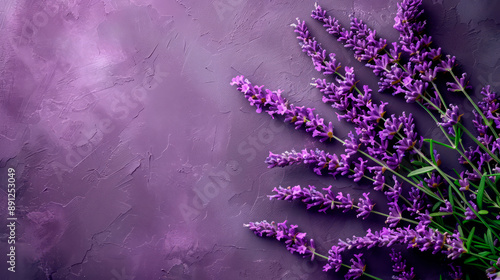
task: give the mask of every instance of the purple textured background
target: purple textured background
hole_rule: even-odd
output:
[[[0,157],[0,279],[305,279],[344,279],[340,274],[320,272],[323,262],[309,262],[286,252],[281,243],[258,238],[242,226],[245,222],[267,219],[297,223],[314,238],[323,252],[337,239],[361,234],[369,227],[379,229],[384,221],[374,217],[364,221],[355,220],[352,215],[323,215],[306,211],[302,205],[268,201],[266,195],[277,185],[312,184],[322,187],[334,183],[337,189],[351,192],[355,198],[370,187],[317,176],[305,167],[269,170],[263,162],[269,150],[280,153],[286,150],[319,147],[335,151],[339,145],[318,145],[307,135],[265,115],[258,115],[229,83],[233,75],[244,74],[255,83],[285,90],[285,95],[295,104],[313,106],[329,120],[336,120],[335,115],[321,102],[319,93],[309,86],[310,79],[318,76],[307,57],[301,52],[289,24],[297,17],[305,19],[316,37],[346,65],[353,65],[363,82],[375,88],[377,79],[309,17],[314,1],[186,0],[117,0],[93,1],[60,0],[56,1],[0,1],[0,88],[1,94]],[[424,1],[432,36],[445,53],[456,55],[476,86],[490,83],[496,92],[500,90],[500,5],[498,1],[460,0]],[[319,2],[345,24],[352,13],[378,30],[379,34],[393,40],[398,36],[392,28],[397,0],[336,0]],[[15,274],[7,271],[6,184],[8,167],[16,168],[17,188],[17,265]],[[367,271],[386,279],[390,278],[390,265],[384,249],[377,249],[366,254],[368,261]],[[432,274],[441,267],[427,268],[426,254],[404,253],[425,279],[435,279]],[[428,136],[437,132],[426,118],[419,118],[420,131]],[[387,96],[392,114],[405,109],[401,100]],[[351,127],[337,125],[337,133],[343,137]]]

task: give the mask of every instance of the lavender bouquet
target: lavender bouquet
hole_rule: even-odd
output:
[[[269,168],[303,164],[310,165],[318,175],[345,176],[356,182],[373,184],[373,190],[383,192],[387,198],[388,212],[379,212],[367,191],[356,201],[350,194],[335,191],[334,187],[294,186],[274,188],[269,198],[273,200],[299,201],[323,213],[339,208],[342,212],[355,211],[358,218],[366,219],[370,215],[382,215],[387,226],[378,231],[367,230],[366,235],[340,240],[327,253],[317,252],[314,241],[310,239],[293,224],[262,221],[244,225],[258,235],[271,237],[284,242],[288,251],[307,257],[325,259],[323,270],[343,271],[346,279],[355,279],[361,276],[381,279],[368,273],[362,253],[351,253],[378,247],[406,246],[410,250],[428,251],[448,259],[450,264],[450,276],[454,279],[470,279],[462,270],[463,265],[481,270],[490,279],[500,279],[500,250],[497,246],[500,236],[500,161],[499,156],[500,104],[489,86],[482,87],[480,100],[475,102],[471,96],[466,73],[458,73],[455,56],[446,55],[432,44],[432,38],[424,33],[426,21],[422,17],[421,0],[403,0],[399,5],[394,27],[400,34],[399,41],[389,44],[359,19],[352,17],[349,28],[345,28],[316,3],[311,17],[320,22],[328,33],[336,37],[345,47],[353,50],[355,59],[363,62],[380,78],[377,92],[403,96],[407,103],[415,104],[428,113],[446,139],[445,143],[417,135],[412,114],[386,115],[387,102],[372,102],[373,89],[359,83],[351,66],[342,68],[334,53],[327,53],[311,34],[304,21],[298,20],[293,26],[303,52],[312,58],[313,67],[329,79],[314,79],[313,85],[322,93],[322,102],[331,104],[339,119],[353,124],[356,128],[344,139],[336,136],[332,123],[328,123],[310,108],[294,105],[287,101],[280,90],[274,91],[253,84],[242,76],[235,77],[232,82],[259,114],[264,111],[310,133],[321,142],[338,142],[344,146],[344,154],[334,154],[321,150],[288,151],[280,154],[270,153],[266,161]],[[443,87],[450,92],[464,96],[473,107],[472,130],[467,129],[461,118],[463,109],[458,105],[445,102]],[[416,279],[418,272],[408,265],[400,253],[393,250],[389,257],[393,262],[394,279]],[[437,145],[456,153],[461,169],[443,168]],[[353,256],[349,261],[344,258],[348,255]]]

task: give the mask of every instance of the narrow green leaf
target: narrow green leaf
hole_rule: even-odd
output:
[[[407,177],[411,177],[422,174],[427,173],[435,169],[433,166],[426,166],[413,171],[408,174]]]
[[[458,229],[460,236],[463,240],[465,240],[465,236],[463,232],[462,228],[459,224],[458,227]]]
[[[489,255],[491,253],[487,251],[483,251],[485,252],[481,252],[477,254],[483,257],[485,257]]]
[[[488,210],[483,210],[485,209],[478,211],[478,214],[483,215],[485,215],[489,213]]]
[[[443,223],[443,218],[440,216],[434,216],[433,219],[433,221],[439,224],[443,224],[444,222]]]
[[[461,134],[461,128],[459,126],[455,126],[455,132],[456,130],[455,135],[456,133],[455,140],[455,144],[454,142],[455,147],[458,147],[459,143],[459,139],[460,140],[462,135]]]
[[[430,153],[432,162],[435,164],[436,164],[434,153],[433,149],[433,145],[434,141],[432,139],[429,143],[430,145],[429,150],[430,148]]]
[[[474,238],[474,233],[476,228],[474,227],[473,227],[467,239],[466,244],[466,248],[467,252],[470,252],[470,247],[472,240],[473,236]]]
[[[452,186],[453,185],[449,184],[448,189],[448,194],[450,194],[450,196],[453,192]],[[452,196],[450,200],[449,198],[449,201],[452,207],[453,210],[454,206],[454,196]]]
[[[486,233],[485,240],[486,242],[489,246],[492,253],[495,254],[495,247],[493,242],[492,233],[490,229],[488,228]]]
[[[431,211],[432,212],[433,212],[443,203],[439,201],[435,203]]]
[[[415,161],[417,160],[411,162],[411,164],[419,166],[423,167],[421,166],[428,166],[428,165],[420,161]]]
[[[435,213],[431,213],[430,216],[433,217],[437,217],[451,215],[454,213],[444,212],[437,212]]]
[[[481,179],[480,183],[478,187],[477,198],[477,204],[479,209],[482,209],[483,199],[484,192],[486,179],[486,172],[481,178]]]
[[[475,244],[474,247],[474,248],[481,249],[490,249],[490,247],[488,246],[483,245],[479,244]]]
[[[468,258],[463,262],[465,263],[469,263],[474,261],[478,259],[477,257],[473,256]]]
[[[424,141],[430,143],[431,141],[436,144],[452,149],[455,149],[449,145],[443,143],[438,141],[436,141],[432,139],[424,139]]]

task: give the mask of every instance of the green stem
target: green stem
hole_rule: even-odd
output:
[[[401,199],[406,203],[409,205],[413,205],[407,200],[407,198],[400,194],[399,197]],[[370,180],[374,182],[375,182],[375,179],[372,178],[365,175],[363,175],[363,178]],[[385,183],[384,182],[384,186],[387,186],[388,188],[392,188],[391,186]]]
[[[497,260],[496,259],[492,259],[485,257],[481,256],[481,255],[470,252],[467,252],[467,254],[474,256],[478,258],[486,260],[495,262],[496,264]]]
[[[500,162],[500,159],[494,154],[478,140],[477,140],[476,136],[475,136],[460,123],[457,123],[458,126],[480,147],[492,157],[496,162]],[[498,137],[499,136],[495,137],[498,138]]]
[[[433,107],[441,114],[445,114],[445,111],[444,111],[432,102],[426,97],[423,95],[421,95],[422,99],[427,102],[427,103]],[[425,107],[423,104],[421,105]],[[418,103],[420,103],[419,101]]]
[[[441,101],[441,102],[445,108],[445,109],[449,109],[448,108],[445,101],[436,85],[432,80],[431,83],[432,84],[434,89],[439,97]]]
[[[381,167],[385,168],[408,183],[419,189],[422,189],[422,191],[435,198],[443,202],[441,199],[431,192],[429,194],[429,190],[423,189],[422,188],[406,178],[406,177],[389,168],[382,162],[361,150],[358,150],[358,152],[370,159],[381,166]],[[345,146],[345,141],[334,135],[333,135],[332,139],[334,139],[340,143]]]
[[[436,125],[438,122],[434,115],[430,112],[428,108],[425,107],[422,103],[418,102],[418,103],[432,118],[435,121]],[[454,142],[452,141],[451,140],[448,135],[445,131],[441,126],[437,125],[440,129],[446,138],[449,142],[452,147],[454,147]]]
[[[404,70],[405,72],[409,72],[408,71],[399,61],[399,60],[400,59],[396,60],[396,62],[400,68]],[[389,57],[394,60],[394,58],[387,49],[384,48],[385,53],[388,54]]]
[[[498,135],[495,130],[488,121],[486,117],[480,109],[472,99],[470,96],[462,86],[459,87],[461,87],[461,91],[465,96],[468,100],[471,105],[473,105],[474,109],[479,113],[483,120],[484,124],[486,124],[492,132],[496,139],[497,137],[498,139]],[[457,84],[458,85],[460,85],[460,83],[458,79],[451,69],[448,72],[450,73]]]
[[[384,168],[385,168],[398,177],[415,187],[421,190],[428,195],[439,201],[444,202],[442,199],[435,194],[429,190],[421,187],[416,184],[401,174],[390,168],[389,168],[382,162],[368,154],[362,151],[358,150],[358,152],[375,162]]]

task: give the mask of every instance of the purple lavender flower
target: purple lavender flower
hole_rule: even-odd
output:
[[[363,178],[365,170],[366,170],[366,165],[368,162],[368,160],[363,160],[362,158],[358,158],[358,162],[355,161],[354,164],[355,165],[354,170],[354,174],[349,176],[349,178],[354,178],[353,181],[356,182],[360,181]]]
[[[346,154],[351,156],[357,153],[358,150],[361,144],[358,141],[354,136],[355,135],[351,132],[349,132],[348,135],[348,139],[345,140],[345,148]]]
[[[431,61],[425,61],[425,57],[421,59],[424,60],[424,61],[423,63],[415,66],[415,70],[419,72],[420,72],[420,77],[423,81],[428,82],[432,82],[435,80],[438,73],[438,68],[433,66]],[[432,55],[429,53],[424,53],[423,55],[427,56]],[[440,48],[439,51],[440,53]]]
[[[260,222],[250,222],[249,224],[243,225],[254,232],[257,236],[266,236],[275,238],[279,241],[283,240],[285,243],[288,251],[292,253],[296,252],[300,254],[304,257],[311,257],[311,260],[314,259],[315,245],[313,239],[307,240],[306,237],[306,233],[301,232],[297,231],[298,225],[290,225],[290,227],[286,226],[287,221],[285,220],[284,222],[276,224],[274,221],[270,223],[264,220]]]
[[[385,184],[385,178],[383,174],[382,170],[380,170],[374,172],[374,178],[373,176],[374,182],[373,181],[374,189],[378,191],[382,191]]]
[[[327,28],[327,32],[332,35],[339,36],[343,29],[335,18],[330,17],[332,16],[327,17],[326,12],[326,11],[321,8],[322,7],[315,3],[315,8],[312,12],[312,13],[311,17],[315,19],[324,23],[323,27]]]
[[[425,101],[424,106],[427,108],[434,111],[438,111],[438,108],[442,108],[443,103],[442,105],[441,99],[438,92],[434,90],[433,92],[432,90],[433,96],[431,95],[429,96],[430,102]]]
[[[490,280],[495,280],[499,279],[500,275],[500,271],[499,271],[498,267],[500,267],[500,257],[495,264],[491,263],[492,265],[491,267],[486,270],[486,276],[489,277]]]
[[[445,200],[445,205],[444,207],[440,207],[439,210],[439,211],[444,213],[448,213],[452,214],[453,212],[453,208],[449,200]]]
[[[366,268],[364,261],[360,258],[364,255],[361,253],[359,254],[354,254],[355,259],[353,258],[349,261],[351,261],[351,268],[350,268],[345,276],[345,279],[356,279],[363,275]]]
[[[450,109],[447,110],[445,114],[441,116],[442,122],[438,123],[438,124],[444,128],[447,128],[450,134],[454,135],[454,133],[453,126],[457,124],[460,120],[460,119],[463,114],[459,114],[459,110],[458,106],[451,104],[450,105]]]
[[[472,121],[472,122],[474,125],[474,127],[479,135],[484,135],[486,134],[488,130],[488,126],[485,124],[484,123],[483,118],[476,110],[472,110],[473,115],[474,113],[474,118]]]
[[[437,173],[432,173],[430,178],[424,178],[424,180],[430,188],[438,188],[443,182],[442,183],[442,178],[441,176],[436,174]]]
[[[381,247],[390,247],[396,244],[407,244],[408,248],[415,248],[421,251],[427,251],[432,249],[434,254],[440,252],[447,255],[449,259],[457,259],[462,253],[466,252],[463,241],[457,231],[452,235],[444,234],[421,223],[413,229],[409,226],[404,228],[400,227],[392,229],[383,227],[380,231],[373,232],[370,228],[364,237],[358,237],[354,236],[352,239],[342,240],[338,243],[341,251],[355,248],[359,249],[364,248],[368,249],[376,246]]]
[[[387,165],[387,167],[393,170],[397,170],[399,167],[403,159],[404,153],[398,150],[399,151],[397,151],[391,155],[385,154],[384,153],[383,158]]]
[[[394,227],[401,221],[402,217],[402,211],[399,206],[397,200],[396,200],[388,203],[390,212],[385,222],[387,225],[388,223],[390,228]]]
[[[410,76],[410,74],[402,69],[396,65],[392,65],[390,71],[386,72],[382,72],[382,77],[378,85],[379,85],[379,92],[381,92],[392,88],[396,86],[396,88],[396,89],[393,93],[393,95],[397,95],[397,94],[405,92],[405,90],[399,86],[398,87],[397,85],[403,82],[403,80],[404,80]]]
[[[394,147],[396,149],[403,154],[407,151],[411,151],[415,148],[415,144],[417,144],[417,139],[416,141],[417,134],[413,130],[409,130],[405,129],[406,134],[405,132],[404,138],[398,141]]]
[[[302,187],[298,184],[297,186],[284,188],[280,186],[272,190],[275,194],[267,196],[272,200],[289,200],[287,201],[299,200],[307,205],[307,209],[318,206],[320,207],[319,212],[326,212],[326,210],[333,210],[335,207],[340,208],[339,205],[342,205],[342,203],[335,201],[335,195],[332,191],[332,186],[323,189],[327,193],[323,193],[317,190],[316,190],[315,186]],[[335,203],[337,202],[337,206]]]
[[[390,253],[391,260],[393,263],[393,272],[397,273],[397,275],[393,276],[394,279],[403,280],[411,280],[415,278],[416,276],[414,273],[414,268],[412,267],[411,266],[409,271],[407,271],[406,260],[405,261],[402,257],[401,251],[396,253],[394,249],[392,249],[392,253]]]
[[[290,152],[285,152],[281,154],[275,154],[271,152],[269,152],[269,156],[266,158],[265,163],[268,164],[268,168],[281,167],[292,165],[296,163],[300,163],[304,162],[303,153],[298,153],[293,150]]]
[[[381,102],[380,105],[376,105],[371,102],[370,101],[367,105],[367,106],[369,110],[366,115],[363,116],[364,119],[368,121],[374,121],[378,123],[381,118],[385,115],[384,107],[389,103],[385,102]]]
[[[486,276],[491,280],[495,280],[499,279],[500,275],[500,271],[494,266],[489,267],[491,268],[486,269]]]
[[[375,204],[370,200],[369,195],[371,193],[363,193],[363,197],[365,198],[359,198],[358,209],[356,210],[358,213],[357,218],[361,217],[364,219],[366,219],[373,209],[373,208]]]
[[[319,141],[322,142],[326,141],[326,140],[330,141],[332,140],[334,136],[333,127],[332,123],[330,122],[327,127],[322,129],[323,130],[314,130],[313,135],[313,137],[320,137]]]
[[[466,252],[463,241],[460,237],[460,236],[457,230],[452,234],[451,238],[447,236],[446,243],[448,245],[447,252],[446,251],[447,257],[453,260],[459,257],[461,254]]]
[[[379,136],[382,140],[389,139],[387,140],[392,140],[395,135],[400,131],[403,126],[403,122],[393,114],[389,119],[388,117],[384,123],[384,129],[379,132]]]
[[[473,211],[470,207],[468,207],[465,212],[465,220],[473,220],[477,218],[477,217]],[[476,204],[472,201],[468,201],[469,203],[473,208],[477,213],[479,211]]]
[[[448,82],[446,83],[448,87],[448,91],[453,92],[465,91],[465,90],[470,88],[471,87],[466,84],[468,84],[466,72],[461,75],[463,76],[459,78],[457,82]]]
[[[423,226],[427,226],[431,223],[432,219],[432,217],[431,217],[428,209],[426,209],[425,212],[421,212],[417,213],[417,215],[416,219],[420,221],[420,222]]]
[[[281,96],[281,90],[276,91],[272,91],[268,89],[263,90],[263,86],[255,86],[250,83],[250,81],[242,76],[238,76],[232,79],[231,85],[236,85],[238,90],[245,94],[245,96],[252,106],[256,106],[256,112],[260,113],[266,108],[269,115],[273,116],[276,114],[285,116],[285,122],[290,122],[295,125],[295,128],[298,129],[304,126],[307,132],[311,132],[314,137],[322,137],[321,140],[324,141],[333,137],[333,127],[331,123],[325,124],[323,119],[313,113],[314,108],[298,107],[288,103],[286,99]],[[325,127],[328,129],[325,132]]]
[[[443,72],[451,72],[455,64],[456,59],[455,56],[447,55],[445,60],[442,60],[439,66],[438,68],[437,66],[438,71]]]
[[[440,166],[442,162],[441,161],[441,157],[439,153],[435,150],[433,150],[433,152],[435,160],[437,166]]]
[[[426,198],[425,193],[424,193],[419,189],[415,187],[412,187],[409,193],[409,199],[412,205],[407,208],[407,210],[412,214],[410,215],[414,215],[418,213],[424,209],[425,205],[424,199]],[[419,186],[423,189],[423,185],[420,182]]]
[[[463,274],[460,266],[456,265],[449,264],[451,271],[449,273],[450,277],[454,280],[462,280],[463,278]]]
[[[331,269],[335,269],[336,272],[338,272],[342,265],[342,259],[341,252],[339,246],[333,245],[335,246],[332,246],[328,253],[328,260],[327,264],[323,266],[323,271],[327,271]]]
[[[395,20],[394,28],[402,33],[406,33],[407,36],[413,35],[413,33],[421,33],[423,30],[425,25],[425,21],[419,21],[418,19],[422,14],[423,12],[420,8],[422,1],[420,0],[404,0],[398,4],[398,9],[397,14],[394,20]]]
[[[409,78],[411,77],[406,77],[403,81],[404,84],[407,89],[406,93],[405,98],[408,103],[412,103],[420,100],[421,97],[424,93],[428,86],[428,83],[420,80],[416,80]]]
[[[323,170],[328,170],[330,175],[335,177],[339,172],[343,176],[350,172],[350,164],[345,155],[341,155],[341,159],[335,154],[330,154],[318,149],[314,150],[307,150],[305,149],[300,152],[294,150],[285,152],[281,154],[274,154],[271,151],[265,161],[268,165],[268,168],[283,167],[302,163],[312,165],[316,174],[321,175]]]
[[[500,109],[500,105],[497,101],[497,97],[495,93],[491,91],[491,87],[492,86],[488,85],[484,87],[483,87],[481,91],[481,95],[483,95],[483,99],[479,102],[478,103],[478,107],[482,110],[485,115],[490,115],[495,118],[499,115],[496,112]],[[495,112],[497,116],[492,116]]]
[[[389,201],[394,201],[398,200],[402,192],[402,183],[400,183],[395,175],[393,175],[394,186],[390,188],[384,193],[387,197]]]
[[[337,201],[340,203],[337,207],[340,209],[344,209],[343,212],[346,212],[352,209],[354,204],[353,203],[353,199],[351,199],[350,194],[347,194],[345,197],[344,194],[342,192],[338,192],[337,196],[336,197]]]
[[[465,191],[469,190],[470,184],[468,179],[464,177],[464,173],[463,171],[460,175],[459,183],[460,187],[460,191]]]

